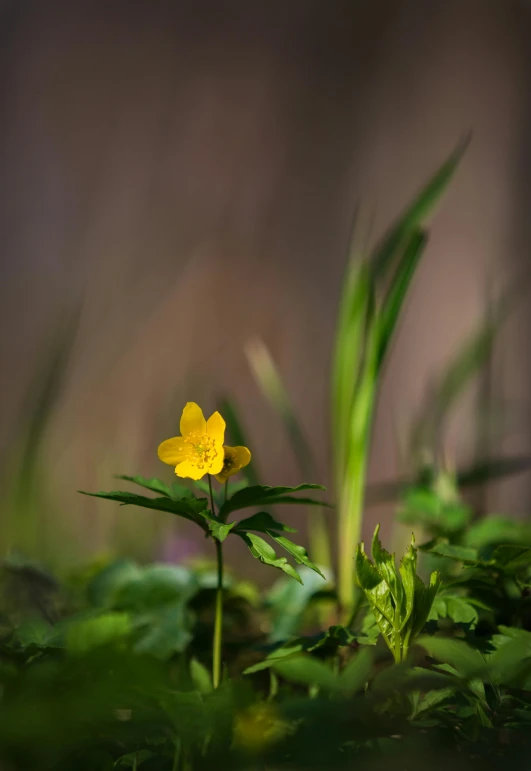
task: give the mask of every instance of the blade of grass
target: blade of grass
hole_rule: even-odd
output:
[[[356,547],[361,537],[365,481],[367,468],[373,412],[375,403],[378,372],[378,356],[380,344],[380,333],[378,320],[372,297],[369,302],[364,356],[356,385],[348,423],[348,433],[344,475],[339,489],[338,510],[338,594],[339,604],[344,623],[348,623],[353,612],[355,597],[354,570],[354,560]]]
[[[470,136],[460,142],[450,156],[430,179],[413,201],[406,211],[390,229],[375,249],[372,263],[375,277],[379,279],[384,276],[393,261],[402,250],[411,237],[414,230],[420,226],[433,211],[452,178],[470,141]]]
[[[379,356],[379,365],[381,366],[385,357],[398,322],[405,298],[418,265],[427,243],[427,233],[420,228],[416,228],[409,239],[382,307],[380,324],[381,334]]]
[[[365,343],[365,334],[369,300],[372,290],[370,270],[367,265],[351,258],[347,270],[345,284],[340,303],[339,316],[335,339],[335,346],[332,370],[331,404],[334,462],[336,477],[336,488],[340,486],[344,475],[348,441],[348,428],[354,395],[356,374],[361,366]]]

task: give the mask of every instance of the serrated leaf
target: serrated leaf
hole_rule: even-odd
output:
[[[382,547],[379,537],[379,525],[377,525],[374,532],[372,544],[372,556],[376,569],[387,585],[394,603],[394,607],[399,609],[401,617],[403,615],[407,604],[407,600],[404,594],[404,588],[401,581],[401,576],[397,569],[394,554],[391,554]],[[410,607],[409,613],[412,611]]]
[[[292,555],[297,563],[304,565],[320,575],[324,580],[325,577],[318,567],[310,561],[307,552],[305,548],[292,542],[283,536],[278,536],[273,533],[269,533],[270,537]]]
[[[124,505],[132,505],[155,510],[163,511],[177,515],[194,522],[203,526],[202,520],[197,516],[208,507],[207,499],[186,498],[175,500],[164,497],[156,498],[151,498],[134,494],[128,492],[118,491],[91,493],[83,491],[77,491],[82,494],[114,501]]]
[[[293,493],[305,490],[326,490],[323,486],[312,484],[302,484],[296,487],[271,487],[258,485],[246,488],[236,493],[232,496],[223,505],[220,511],[219,515],[221,519],[226,519],[227,515],[234,511],[250,507],[267,505],[284,504],[291,504],[329,506],[328,504],[309,498],[302,498],[294,497]]]
[[[265,540],[250,532],[238,533],[246,543],[250,550],[252,555],[263,563],[279,569],[283,571],[295,579],[302,584],[302,580],[297,572],[289,563],[286,558],[278,558],[273,548]]]
[[[223,542],[237,523],[235,522],[225,523],[212,516],[210,510],[206,510],[199,513],[199,514],[205,521],[213,537],[217,539],[219,542]]]
[[[127,475],[116,475],[115,478],[133,483],[150,490],[161,494],[169,498],[173,498],[173,492],[171,487],[157,478],[146,478],[140,475],[129,476]]]
[[[362,544],[357,548],[355,565],[358,581],[366,596],[379,629],[388,647],[393,650],[395,639],[394,610],[388,585],[383,579],[376,568],[370,561],[365,553]]]
[[[437,596],[433,603],[428,620],[436,620],[440,618],[450,618],[454,623],[468,625],[472,630],[476,626],[478,619],[478,614],[476,608],[469,602],[467,598],[448,594]]]
[[[434,571],[430,577],[430,582],[427,587],[418,576],[415,576],[415,586],[413,606],[413,612],[408,622],[409,632],[409,639],[415,638],[422,630],[429,616],[431,608],[441,582],[441,578],[438,572]]]
[[[250,530],[259,532],[268,533],[271,531],[286,532],[294,533],[298,531],[276,520],[267,512],[260,512],[238,522],[236,525],[235,531],[246,531]]]

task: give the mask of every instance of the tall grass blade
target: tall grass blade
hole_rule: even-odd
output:
[[[452,178],[463,155],[471,139],[467,136],[457,147],[418,194],[406,211],[391,228],[374,251],[372,264],[375,276],[377,279],[384,277],[393,261],[409,241],[414,231],[423,224],[428,216],[430,216]]]
[[[365,343],[368,306],[372,291],[371,275],[368,265],[351,257],[347,269],[345,283],[340,304],[332,369],[331,410],[336,486],[340,486],[344,475],[348,443],[349,425],[355,390],[356,379],[362,365]]]
[[[398,322],[405,298],[418,265],[427,243],[427,233],[420,228],[416,228],[407,244],[396,271],[393,281],[382,306],[380,323],[381,331],[379,358],[379,364],[382,365]]]

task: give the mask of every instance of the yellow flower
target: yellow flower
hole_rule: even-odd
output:
[[[161,443],[158,448],[158,456],[164,462],[175,467],[176,476],[198,480],[207,473],[215,475],[220,473],[223,469],[224,457],[223,443],[226,424],[219,412],[214,412],[209,419],[205,420],[202,410],[195,402],[188,402],[183,410],[180,423],[180,429],[182,436],[169,439]]]
[[[220,473],[216,474],[217,481],[223,484],[227,481],[228,477],[237,473],[243,468],[249,464],[251,459],[251,454],[248,448],[243,446],[238,446],[234,447],[224,446],[224,457],[223,466]]]

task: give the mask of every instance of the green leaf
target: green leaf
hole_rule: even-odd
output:
[[[391,228],[374,251],[373,260],[373,269],[376,276],[381,277],[386,273],[390,264],[410,239],[415,230],[424,223],[426,219],[432,212],[453,176],[464,152],[469,140],[459,145],[423,188],[403,214]]]
[[[139,578],[142,574],[142,569],[133,562],[129,560],[120,559],[107,565],[93,576],[87,586],[87,594],[91,604],[96,607],[111,609],[114,608],[116,598],[124,585]]]
[[[139,766],[145,761],[156,757],[152,751],[144,749],[126,754],[117,759],[115,763],[115,767],[120,767],[136,769]]]
[[[297,563],[304,565],[320,575],[324,580],[325,577],[318,567],[309,559],[307,552],[305,548],[292,542],[283,536],[278,536],[273,533],[269,533],[272,539],[292,555]]]
[[[238,533],[246,543],[254,557],[265,564],[275,567],[283,571],[295,579],[302,584],[302,580],[297,572],[288,562],[286,558],[278,558],[274,550],[266,541],[252,533],[248,532],[246,533]]]
[[[177,515],[201,525],[203,527],[202,523],[198,516],[203,511],[208,508],[208,504],[207,499],[197,499],[193,497],[176,500],[171,500],[165,497],[155,498],[150,498],[127,492],[118,491],[91,493],[83,491],[77,491],[82,494],[114,501],[121,503],[123,505],[133,505],[145,508],[168,512]]]
[[[225,523],[212,516],[211,512],[208,510],[200,512],[200,516],[205,520],[211,533],[219,542],[223,542],[237,523],[235,522]]]
[[[131,621],[128,613],[118,612],[107,612],[98,616],[75,622],[70,625],[67,632],[67,648],[70,653],[77,654],[84,654],[98,647],[114,644],[130,636],[132,629]]]
[[[298,657],[304,650],[304,645],[299,642],[281,646],[273,651],[262,661],[256,664],[246,668],[243,672],[244,675],[251,674],[273,667],[280,660],[284,660],[289,658]]]
[[[295,657],[286,659],[282,659],[275,663],[273,667],[274,671],[285,679],[291,682],[302,685],[315,686],[325,691],[338,691],[338,679],[332,670],[323,663],[308,655],[301,654]]]
[[[430,636],[422,636],[417,639],[416,644],[424,648],[431,657],[449,664],[457,670],[461,676],[470,679],[485,676],[486,672],[486,664],[484,659],[480,652],[470,647],[464,642],[454,639],[442,637]]]
[[[401,581],[401,576],[396,567],[395,558],[394,554],[391,554],[382,547],[379,537],[379,525],[377,525],[374,532],[372,544],[372,556],[376,569],[387,585],[394,603],[394,607],[399,609],[401,616],[404,612],[406,605],[406,598],[404,594],[404,588]]]
[[[169,485],[156,478],[151,478],[149,479],[139,475],[132,476],[124,475],[116,475],[115,478],[130,482],[138,485],[142,487],[161,494],[168,498],[172,498],[174,497],[172,489]]]
[[[377,569],[370,561],[364,551],[363,543],[357,547],[355,564],[358,582],[366,596],[380,631],[388,647],[393,651],[395,640],[394,610],[388,585],[382,578]]]
[[[119,582],[111,596],[112,607],[116,610],[126,610],[134,614],[144,613],[176,602],[189,600],[198,590],[199,586],[198,579],[192,572],[181,566],[159,564],[153,564],[137,570],[136,574],[127,575],[120,579],[117,575]]]
[[[53,639],[54,635],[54,627],[44,619],[36,617],[23,620],[17,628],[15,634],[16,643],[23,649],[33,646],[40,648],[45,648],[49,646]]]
[[[284,576],[279,578],[267,594],[267,604],[270,609],[271,619],[271,630],[269,636],[271,641],[285,640],[295,635],[301,627],[305,613],[312,599],[322,588],[322,578],[312,570],[302,567],[300,571],[303,584],[291,580]]]
[[[138,653],[145,653],[163,660],[171,658],[174,654],[183,652],[191,641],[193,636],[191,630],[191,621],[185,604],[182,600],[156,608],[135,618],[134,622],[137,638],[134,649]]]
[[[384,360],[400,315],[407,292],[427,242],[427,234],[420,228],[415,228],[407,242],[387,295],[380,313],[380,324],[379,367]]]
[[[201,693],[209,693],[213,691],[213,687],[211,675],[207,668],[196,659],[192,658],[190,662],[190,675],[195,688]]]
[[[422,699],[418,703],[415,709],[414,714],[415,717],[441,704],[455,693],[455,688],[449,687],[433,690],[424,695]]]
[[[436,620],[440,618],[449,618],[456,624],[463,624],[469,626],[471,630],[477,625],[478,619],[478,613],[476,607],[469,602],[467,598],[449,594],[444,594],[436,597],[432,605],[431,611],[428,620]]]
[[[413,606],[413,612],[410,619],[410,638],[413,639],[421,632],[429,616],[431,608],[441,582],[441,578],[438,572],[434,571],[430,577],[430,582],[427,587],[417,575],[415,578],[415,588]]]
[[[495,565],[506,572],[515,572],[526,571],[531,564],[531,548],[524,546],[501,544],[492,553],[491,558]]]
[[[250,507],[267,505],[284,504],[317,505],[329,505],[309,498],[294,498],[292,494],[304,490],[326,490],[323,486],[312,484],[302,484],[296,487],[282,487],[256,486],[248,487],[234,494],[222,507],[219,514],[220,519],[226,519],[227,515],[234,511]]]
[[[276,520],[267,512],[260,512],[238,522],[236,525],[235,531],[246,531],[250,530],[259,532],[268,533],[272,531],[287,532],[293,533],[297,532],[295,528],[291,528]]]
[[[346,695],[352,695],[363,688],[368,680],[371,674],[373,663],[373,651],[369,648],[362,648],[347,665],[340,674],[339,681],[339,686],[342,692]]]
[[[413,614],[414,610],[416,581],[417,551],[414,546],[414,541],[412,536],[412,541],[401,560],[399,571],[402,580],[404,591],[404,598],[405,600],[401,615],[401,628],[404,628]]]
[[[332,379],[332,415],[335,463],[337,467],[338,479],[342,477],[346,458],[348,441],[348,427],[350,422],[352,406],[358,374],[361,366],[365,340],[368,309],[373,292],[371,273],[365,262],[355,261],[351,256],[346,272],[340,305],[338,323],[336,332]]]
[[[429,553],[442,557],[463,562],[466,564],[476,564],[479,558],[476,550],[471,548],[443,543],[439,543],[429,548]]]

